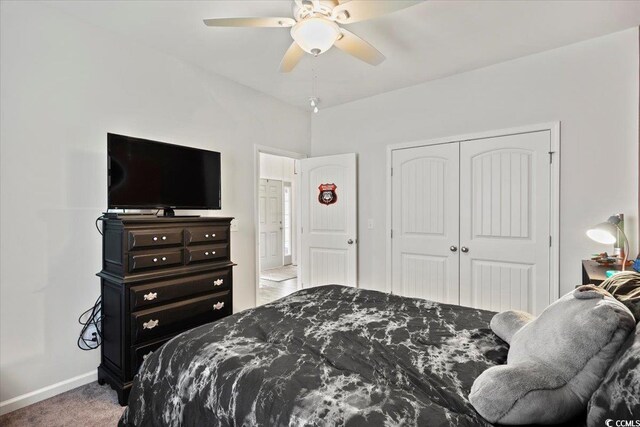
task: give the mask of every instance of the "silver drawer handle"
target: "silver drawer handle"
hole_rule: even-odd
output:
[[[149,320],[148,322],[144,322],[143,325],[143,329],[152,329],[159,325],[159,320]]]
[[[217,303],[213,305],[213,309],[215,310],[219,310],[223,308],[224,306],[224,302],[217,302]]]
[[[162,257],[162,261],[166,261],[168,259],[166,257]]]
[[[166,240],[168,238],[166,236],[162,236],[162,240]]]
[[[214,286],[219,286],[223,284],[224,282],[224,280],[222,279],[218,279],[214,281]]]
[[[208,256],[209,254],[209,252],[205,252],[205,256]]]
[[[151,292],[149,293],[144,295],[143,299],[147,301],[151,301],[157,298],[157,292]]]
[[[153,238],[153,241],[157,241],[158,239],[157,235],[156,237],[155,235]]]
[[[153,258],[153,262],[157,262],[158,260],[158,258]]]
[[[205,234],[205,238],[208,238],[209,236],[209,234]]]
[[[205,234],[205,238],[209,238],[211,236],[211,237],[215,237],[216,236],[213,232],[210,236],[209,234]]]

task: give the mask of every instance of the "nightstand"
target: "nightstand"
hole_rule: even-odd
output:
[[[597,262],[592,260],[582,260],[582,284],[589,284],[600,285],[606,278],[606,271],[611,270],[620,270],[620,265],[613,265],[605,266],[601,265]]]

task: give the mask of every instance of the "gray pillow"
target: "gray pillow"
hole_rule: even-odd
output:
[[[589,427],[598,427],[605,426],[606,420],[640,420],[640,328],[636,327],[635,333],[630,334],[620,350],[615,360],[610,367],[604,379],[589,401],[587,423]]]
[[[589,399],[600,383],[620,347],[629,333],[635,326],[635,320],[629,309],[604,290],[591,285],[584,285],[567,294],[546,308],[540,316],[526,324],[513,335],[506,365],[491,367],[481,374],[473,384],[469,398],[478,413],[491,423],[514,425],[562,423],[569,420],[585,410]]]
[[[505,342],[510,343],[514,334],[525,325],[534,319],[536,317],[526,312],[515,310],[509,310],[497,314],[493,317],[490,323],[490,326],[493,332]]]

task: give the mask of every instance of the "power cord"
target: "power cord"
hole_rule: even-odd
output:
[[[104,219],[104,215],[102,215],[97,218],[96,218],[95,222],[95,226],[100,235],[103,235],[103,231],[100,228],[98,224],[99,221],[103,219]]]
[[[78,339],[77,344],[80,349],[87,351],[96,349],[102,344],[101,321],[103,318],[101,311],[101,295],[96,301],[93,306],[81,314],[78,319],[78,322],[83,326]],[[91,338],[86,338],[86,332],[92,327],[96,330],[91,334]],[[86,318],[85,322],[82,318]]]

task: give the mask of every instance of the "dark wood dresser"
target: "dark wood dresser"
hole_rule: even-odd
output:
[[[232,313],[232,263],[230,259],[230,218],[202,217],[184,217],[162,218],[151,215],[140,215],[103,219],[103,265],[100,273],[102,302],[102,332],[101,363],[97,370],[99,384],[109,383],[117,392],[120,405],[126,405],[133,379],[145,357],[176,335],[189,329],[227,316]]]

